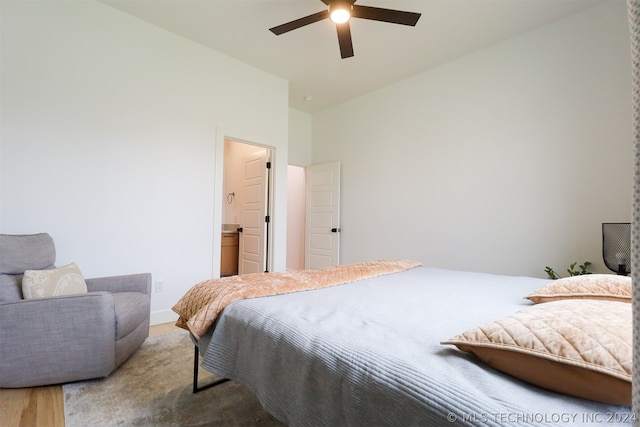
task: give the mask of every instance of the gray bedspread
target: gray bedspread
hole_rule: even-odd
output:
[[[255,392],[266,410],[285,423],[294,426],[320,426],[549,425],[630,425],[630,408],[597,403],[551,392],[520,381],[486,366],[472,356],[438,343],[465,330],[513,313],[531,304],[524,296],[548,282],[547,280],[453,271],[423,267],[404,272],[325,289],[238,301],[228,306],[210,334],[201,340],[202,366],[209,371],[245,384]]]

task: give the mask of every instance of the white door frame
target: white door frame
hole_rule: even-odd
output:
[[[213,222],[212,255],[212,278],[220,277],[221,246],[222,232],[222,208],[225,198],[223,191],[224,161],[224,141],[227,139],[264,148],[271,150],[271,154],[272,170],[274,170],[276,158],[276,146],[260,142],[267,140],[243,131],[226,129],[218,127],[216,131],[214,171],[214,191]],[[274,238],[273,231],[274,216],[273,201],[275,188],[273,184],[275,178],[273,172],[270,180],[269,189],[271,193],[271,200],[268,207],[268,214],[272,218],[269,225],[271,234],[268,243],[267,251],[268,255],[266,261],[267,265],[271,267],[274,263]]]

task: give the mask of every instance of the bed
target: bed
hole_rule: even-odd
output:
[[[286,424],[294,426],[475,425],[629,425],[632,421],[631,408],[626,405],[598,402],[548,390],[521,380],[494,368],[474,355],[446,342],[466,331],[532,307],[533,302],[523,297],[548,284],[550,280],[456,271],[419,266],[405,270],[318,289],[235,301],[226,306],[205,333],[195,336],[204,369],[246,385],[253,390],[267,411]],[[543,364],[527,371],[544,376],[547,371]],[[629,302],[608,301],[625,309]]]

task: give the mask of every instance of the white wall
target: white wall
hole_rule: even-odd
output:
[[[342,170],[342,263],[389,257],[414,258],[430,265],[456,269],[543,277],[546,264],[563,273],[571,262],[593,261],[596,271],[606,271],[601,258],[601,222],[630,222],[632,169],[632,127],[630,53],[625,1],[618,0],[509,40],[313,116],[313,163],[341,160]]]
[[[2,101],[0,158],[0,233],[49,232],[56,241],[59,265],[76,261],[86,277],[150,271],[156,279],[164,280],[165,292],[152,295],[152,322],[174,317],[169,310],[189,287],[219,271],[219,232],[222,198],[221,143],[223,134],[250,135],[253,141],[275,147],[275,270],[286,268],[286,169],[288,162],[288,93],[287,82],[96,2],[87,1],[2,2],[1,85]]]
[[[287,269],[304,269],[305,225],[305,167],[311,164],[312,148],[312,116],[299,110],[289,109],[289,145],[288,149],[289,159],[288,177],[287,248]]]
[[[289,163],[298,166],[307,166],[311,164],[312,148],[312,116],[306,113],[293,109],[289,109],[289,146],[288,151],[289,159]]]

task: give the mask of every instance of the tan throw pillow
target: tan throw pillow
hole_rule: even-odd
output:
[[[43,298],[62,295],[87,293],[87,288],[86,283],[75,262],[59,268],[44,270],[29,270],[25,271],[22,282],[23,295],[25,299]]]
[[[609,301],[585,300],[563,300],[532,306],[500,320],[469,330],[441,343],[454,345],[463,351],[471,353],[490,366],[525,381],[553,391],[591,400],[621,405],[631,405],[632,322],[631,304]]]
[[[588,274],[559,279],[555,280],[539,289],[524,297],[536,303],[541,303],[565,299],[596,299],[618,301],[631,302],[631,277],[619,275],[607,274]]]

